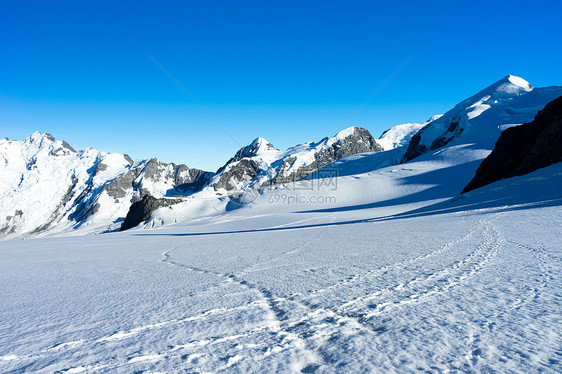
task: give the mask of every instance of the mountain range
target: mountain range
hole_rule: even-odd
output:
[[[14,238],[60,234],[81,234],[106,232],[133,227],[142,222],[148,227],[219,214],[241,205],[240,196],[251,194],[253,200],[266,190],[294,186],[296,181],[318,179],[318,170],[325,168],[334,169],[340,178],[364,170],[372,171],[393,165],[406,164],[420,160],[435,162],[447,154],[448,162],[480,162],[490,153],[503,130],[531,121],[546,104],[562,95],[562,87],[535,88],[522,78],[509,75],[458,104],[443,115],[437,115],[424,122],[398,125],[389,129],[376,139],[364,128],[350,127],[329,138],[297,145],[283,151],[276,148],[268,141],[259,137],[239,151],[215,172],[190,168],[185,164],[164,163],[156,159],[134,161],[126,154],[107,153],[91,148],[77,151],[64,141],[56,140],[49,134],[36,132],[23,141],[0,140],[0,238]],[[470,181],[478,164],[466,170]],[[452,150],[438,156],[445,149]]]

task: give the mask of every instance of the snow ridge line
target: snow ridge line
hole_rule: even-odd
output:
[[[117,362],[112,364],[100,365],[83,366],[75,368],[70,368],[62,370],[61,373],[88,372],[97,372],[102,369],[111,370],[126,367],[133,363],[141,361],[142,358],[147,357],[153,357],[154,360],[169,359],[184,356],[185,352],[174,354],[173,352],[184,350],[194,347],[200,347],[227,342],[252,335],[269,329],[269,325],[262,325],[264,326],[259,326],[240,334],[227,335],[218,337],[214,336],[209,338],[204,339],[194,340],[182,345],[177,345],[173,347],[168,351],[154,353],[146,355],[142,355],[128,358],[127,362]],[[177,323],[181,323],[188,319],[192,320],[205,318],[201,315],[199,316],[189,317],[177,321]],[[232,308],[219,308],[221,309],[228,310],[243,309],[244,305],[240,307]],[[215,310],[211,310],[203,314],[210,314]],[[250,304],[258,304],[256,301]]]
[[[125,331],[120,331],[104,338],[97,339],[95,342],[101,342],[119,340],[131,337],[144,331],[160,328],[172,325],[176,325],[198,320],[204,319],[210,316],[235,311],[250,309],[256,306],[263,306],[263,303],[255,301],[248,304],[240,306],[228,308],[219,308],[211,309],[197,315],[166,321],[141,326]]]

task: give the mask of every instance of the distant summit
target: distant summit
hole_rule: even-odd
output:
[[[440,117],[431,121],[412,137],[402,161],[406,162],[426,153],[444,146],[461,136],[466,140],[471,138],[482,139],[486,138],[492,145],[500,134],[499,126],[509,124],[520,124],[532,121],[535,115],[545,104],[558,96],[561,90],[557,87],[535,88],[523,78],[511,75],[507,76],[487,87],[476,94],[458,104],[452,109]]]

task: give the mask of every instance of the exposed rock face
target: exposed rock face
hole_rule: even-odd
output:
[[[273,178],[262,185],[268,185],[280,183],[285,183],[297,181],[306,177],[315,171],[320,169],[342,158],[355,154],[369,152],[382,152],[382,148],[371,135],[367,129],[355,127],[347,135],[335,140],[334,142],[329,142],[330,139],[326,138],[320,142],[327,142],[327,146],[322,148],[314,154],[314,159],[310,164],[300,167],[293,171],[289,171],[293,165],[297,160],[295,157],[288,157],[284,159],[279,173]]]
[[[342,131],[332,138],[325,138],[317,143],[308,143],[296,146],[284,151],[279,151],[263,138],[258,138],[248,146],[241,149],[222,167],[218,170],[215,177],[211,180],[210,184],[215,190],[224,189],[228,191],[248,186],[253,187],[267,186],[280,183],[285,183],[297,181],[341,158],[358,153],[371,152],[381,152],[382,148],[366,129],[353,127]]]
[[[226,166],[224,166],[218,171],[222,173],[219,179],[212,186],[216,189],[223,189],[230,191],[238,187],[245,182],[251,181],[255,177],[261,172],[260,165],[252,159],[243,158],[236,161],[236,164],[226,170]]]
[[[141,192],[141,196],[148,194],[155,195],[152,187],[156,181],[165,181],[172,187],[167,191],[166,195],[180,195],[186,192],[199,190],[210,178],[214,174],[201,170],[188,168],[185,164],[164,163],[153,157],[137,172],[132,186],[136,188]]]
[[[100,196],[104,192],[118,204],[124,201],[130,203],[148,196],[157,195],[162,196],[176,196],[197,191],[204,185],[213,174],[197,169],[192,169],[183,164],[169,164],[158,161],[155,157],[142,164],[137,165],[104,184],[94,195]],[[86,219],[98,211],[100,203],[97,199],[82,199],[78,197],[76,204],[80,204],[71,218],[78,221]],[[99,172],[105,170],[106,166],[100,167],[101,163],[97,166],[95,175]],[[165,190],[157,186],[163,185]],[[90,195],[93,190],[87,190]]]
[[[506,129],[501,135],[496,143],[495,147],[489,156],[483,160],[471,182],[463,189],[462,193],[467,192],[505,178],[523,175],[558,162],[562,162],[562,96],[547,104],[536,116],[532,122]]]
[[[428,152],[442,147],[446,145],[456,137],[463,132],[463,128],[459,126],[459,120],[455,120],[450,122],[449,126],[446,132],[441,135],[432,141],[429,146],[421,144],[422,136],[421,131],[412,136],[406,152],[403,158],[403,161],[406,162]]]
[[[76,208],[68,218],[77,222],[81,222],[98,212],[100,208],[99,196],[105,193],[114,200],[114,203],[127,205],[141,199],[145,196],[175,196],[199,190],[208,180],[214,174],[197,169],[192,169],[183,164],[169,164],[158,161],[155,157],[147,161],[132,166],[124,172],[104,183],[101,187],[96,189],[92,178],[89,182],[88,186],[76,199],[74,203]],[[93,177],[97,176],[108,168],[101,162],[96,165]],[[124,157],[127,162],[127,157]]]
[[[132,204],[122,225],[120,231],[126,230],[136,226],[141,223],[149,219],[154,211],[160,208],[165,207],[179,203],[183,200],[179,199],[171,199],[163,198],[157,199],[149,195],[145,195],[141,200]]]
[[[177,165],[172,163],[172,166],[174,178],[174,183],[175,189],[181,192],[196,191],[200,190],[208,181],[214,174],[214,173],[207,172],[199,169],[189,168],[186,165],[182,164]]]

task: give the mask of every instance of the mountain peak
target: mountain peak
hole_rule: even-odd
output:
[[[258,137],[252,141],[249,145],[243,148],[239,151],[239,157],[251,157],[255,156],[271,151],[278,151],[272,144],[262,137]]]
[[[334,136],[335,138],[340,139],[346,138],[354,133],[359,130],[359,127],[355,126],[351,126],[353,127],[346,128],[340,131],[336,134]]]
[[[532,85],[524,79],[520,77],[512,75],[507,75],[484,90],[489,94],[499,93],[502,94],[513,94],[517,95],[524,92],[528,92],[533,90]]]
[[[46,140],[50,142],[55,142],[55,139],[51,134],[47,133],[42,133],[38,131],[36,131],[26,139],[26,142],[30,143],[34,143],[38,141]]]
[[[253,146],[257,146],[261,147],[264,146],[268,146],[273,147],[270,142],[269,142],[265,139],[261,137],[258,137],[254,139],[250,145]]]
[[[527,87],[531,86],[529,82],[522,78],[514,75],[508,75],[503,79],[506,79],[510,81],[513,84],[523,87]]]

